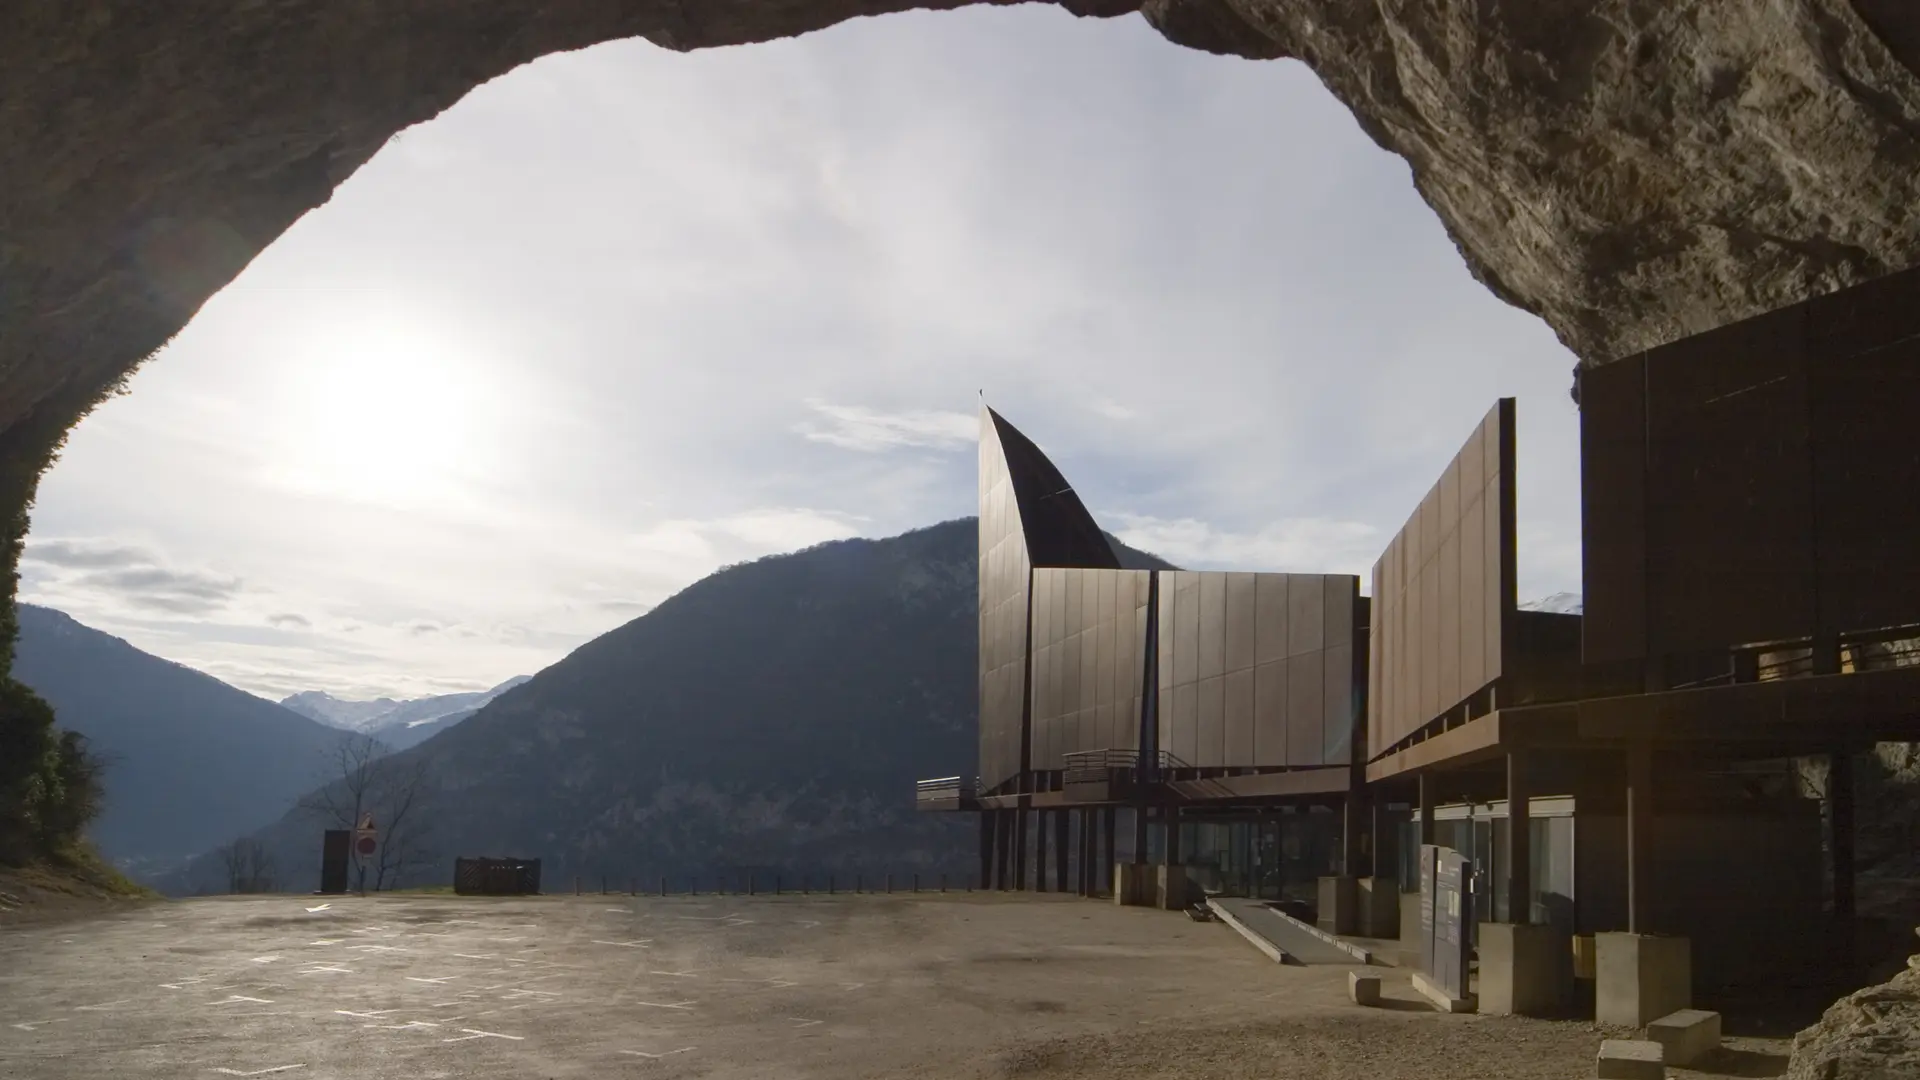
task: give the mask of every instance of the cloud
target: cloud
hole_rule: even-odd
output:
[[[847,539],[859,534],[844,516],[803,508],[754,511],[721,519],[712,524],[715,530],[765,553],[794,550],[833,540]]]
[[[144,547],[111,540],[54,538],[30,542],[24,558],[51,572],[33,575],[34,593],[61,607],[96,607],[105,602],[106,606],[187,616],[206,616],[226,609],[242,591],[244,583],[239,576],[170,565],[165,557]]]
[[[312,622],[304,616],[296,613],[275,613],[267,615],[266,620],[270,625],[284,629],[312,629]]]
[[[428,621],[416,621],[406,626],[406,632],[413,636],[440,633],[444,628],[436,623]]]
[[[1280,572],[1368,574],[1384,540],[1379,529],[1366,523],[1322,518],[1289,518],[1250,532],[1226,531],[1192,518],[1168,519],[1116,512],[1107,516],[1123,525],[1113,532],[1128,545],[1160,556],[1182,567]]]
[[[869,453],[915,447],[951,451],[975,444],[978,436],[978,417],[967,413],[937,410],[907,410],[890,413],[859,406],[834,404],[811,398],[805,404],[826,419],[825,425],[810,420],[797,425],[793,429],[809,440],[852,450]]]
[[[1137,411],[1110,398],[1100,398],[1090,404],[1089,408],[1099,415],[1117,421],[1126,421],[1134,419],[1139,415]]]
[[[134,546],[95,540],[29,539],[22,558],[54,566],[75,569],[102,569],[130,566],[153,565],[158,561],[150,551]]]

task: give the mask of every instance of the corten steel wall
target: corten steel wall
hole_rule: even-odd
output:
[[[1349,763],[1361,702],[1361,665],[1356,630],[1367,622],[1357,576],[1167,571],[1159,573],[1158,694],[1158,747],[1189,767],[1309,767]]]
[[[1138,749],[1139,741],[1151,571],[1038,568],[1033,571],[1031,718],[1031,768],[1042,770],[1063,769],[1065,754],[1108,749]]]
[[[1373,568],[1367,733],[1370,754],[1378,758],[1417,730],[1492,684],[1512,668],[1514,615],[1517,605],[1514,505],[1514,399],[1504,397],[1490,410]]]
[[[1920,272],[1908,271],[1676,342],[1583,374],[1581,393],[1585,661],[1598,662],[1721,650],[1734,646],[1860,632],[1920,622],[1920,571],[1911,555],[1920,534],[1920,441],[1914,438],[1914,418],[1920,415]]]
[[[982,408],[979,448],[979,609],[980,641],[979,658],[980,774],[983,793],[993,790],[1031,767],[1027,758],[1027,710],[1029,702],[1029,594],[1032,568],[1065,566],[1118,570],[1118,558],[1064,478],[1031,441],[989,409]]]

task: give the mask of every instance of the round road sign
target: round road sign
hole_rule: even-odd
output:
[[[377,844],[375,838],[367,836],[360,838],[357,842],[356,847],[359,854],[364,855],[370,855],[375,852]]]

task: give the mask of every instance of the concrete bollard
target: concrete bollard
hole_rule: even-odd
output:
[[[1381,980],[1379,976],[1351,970],[1348,977],[1348,988],[1350,1001],[1363,1006],[1378,1006],[1381,996]]]

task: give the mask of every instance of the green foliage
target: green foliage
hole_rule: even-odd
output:
[[[100,760],[88,751],[85,738],[76,732],[61,732],[55,727],[53,709],[23,684],[0,677],[0,865],[21,865],[40,857],[55,857],[79,846],[86,826],[100,813],[102,794]]]

